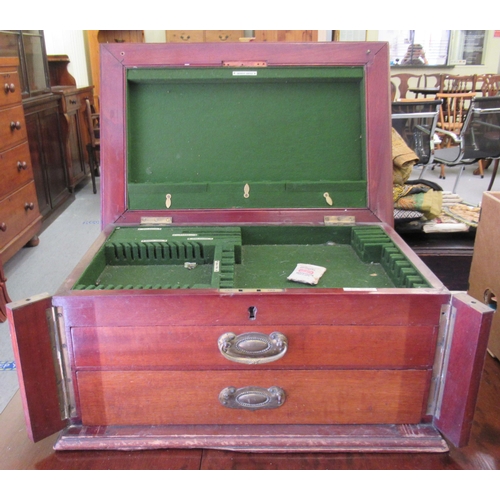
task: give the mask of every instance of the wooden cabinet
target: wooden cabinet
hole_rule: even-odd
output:
[[[62,96],[59,102],[59,108],[61,116],[61,126],[64,145],[64,150],[68,175],[68,185],[71,192],[76,185],[86,178],[89,172],[89,160],[86,146],[90,141],[86,118],[86,98],[93,102],[93,91],[92,87],[77,88],[75,87],[57,87],[52,87],[53,92]]]
[[[20,80],[17,70],[19,62],[17,58],[0,58],[0,321],[5,320],[5,303],[9,300],[6,289],[1,262],[9,259],[21,248],[30,241],[34,246],[38,241],[37,234],[40,230],[41,218],[38,205],[28,142],[26,123],[22,103]]]
[[[255,30],[254,34],[255,36],[255,41],[264,42],[316,42],[318,39],[318,34],[317,30]]]
[[[205,447],[262,451],[444,451],[448,448],[440,432],[456,446],[467,444],[493,310],[464,294],[451,294],[393,230],[388,47],[384,42],[362,44],[219,43],[178,46],[172,44],[106,45],[102,47],[102,234],[55,295],[23,300],[8,306],[29,431],[38,440],[65,427],[56,449]],[[289,274],[300,261],[325,266],[326,272],[315,286],[288,281]],[[268,66],[242,71],[221,65],[221,61],[237,61],[243,68],[265,60]],[[59,348],[57,373],[52,359],[53,345]],[[196,67],[183,68],[183,61],[196,62]]]
[[[40,228],[40,216],[34,181],[28,141],[27,128],[22,103],[19,80],[17,71],[18,61],[13,58],[0,59],[0,132],[0,251],[3,261],[7,260],[24,245],[31,240],[36,239],[36,235]]]
[[[23,104],[25,113],[31,159],[40,212],[44,218],[51,216],[61,205],[71,197],[68,185],[68,173],[66,168],[64,142],[60,121],[60,104],[61,96],[54,94],[49,94],[32,99],[24,99]]]
[[[209,42],[238,42],[241,37],[244,37],[244,30],[168,30],[166,33],[166,41],[176,43],[186,43]]]

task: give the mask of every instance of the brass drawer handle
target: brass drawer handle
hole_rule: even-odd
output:
[[[274,332],[269,335],[253,332],[244,333],[238,336],[233,333],[229,332],[220,336],[218,340],[218,345],[220,353],[227,359],[234,362],[249,364],[261,364],[275,361],[283,357],[287,351],[288,341],[286,336],[278,332]]]
[[[253,386],[244,387],[238,389],[232,386],[223,389],[219,395],[219,400],[222,405],[231,409],[246,409],[250,410],[267,409],[274,409],[284,405],[286,398],[285,392],[281,387],[274,386],[267,389]]]
[[[11,131],[18,130],[22,129],[21,128],[21,124],[18,120],[17,122],[12,121],[10,124]]]

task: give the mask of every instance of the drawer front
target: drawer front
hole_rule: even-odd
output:
[[[352,371],[348,370],[330,371],[220,371],[216,372],[204,371],[141,371],[129,372],[111,371],[77,372],[81,416],[83,425],[156,425],[179,424],[390,424],[417,423],[421,421],[430,372],[425,370]],[[233,408],[223,405],[219,398],[221,393],[227,394],[227,388],[235,388],[240,392],[264,391],[269,389],[275,394],[274,386],[283,391],[276,408]],[[251,401],[243,398],[243,402],[259,405],[262,398]]]
[[[257,365],[262,369],[307,368],[419,368],[432,366],[436,339],[435,328],[428,326],[335,326],[275,325],[254,330],[244,326],[222,327],[204,326],[182,327],[104,327],[72,328],[72,338],[75,363],[78,368],[108,368],[112,369],[155,368],[176,368],[245,369],[249,364]],[[277,345],[269,335],[277,331],[286,337],[286,345]],[[227,341],[229,337],[223,337],[226,343],[219,346],[219,339],[227,333],[234,334],[228,347]]]
[[[29,182],[33,177],[30,154],[28,143],[24,143],[20,145],[5,151],[0,151],[0,169],[2,180],[0,184],[0,201],[8,194],[18,189],[23,185]]]
[[[207,30],[206,33],[206,42],[238,42],[240,38],[244,36],[244,31],[240,30]]]
[[[27,135],[23,107],[20,105],[10,108],[0,110],[0,146],[2,150],[8,149],[13,146],[27,140]]]
[[[30,224],[36,220],[39,214],[36,190],[34,182],[30,183],[12,194],[0,202],[0,248],[2,248],[14,238],[19,233]]]
[[[167,42],[180,43],[199,43],[205,41],[205,36],[203,30],[168,30],[166,36]]]
[[[65,108],[65,112],[70,112],[78,110],[82,105],[82,100],[81,96],[76,94],[71,94],[73,95],[65,95],[64,98]]]
[[[21,94],[21,90],[18,73],[16,72],[0,72],[0,107],[6,106],[13,105],[21,102],[22,98]]]

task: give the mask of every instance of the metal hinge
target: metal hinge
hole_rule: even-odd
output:
[[[143,225],[156,226],[160,226],[171,225],[173,221],[171,217],[141,217],[140,224]]]
[[[75,397],[72,378],[67,344],[62,312],[61,308],[53,307],[46,310],[46,317],[48,322],[55,370],[61,419],[67,419],[76,416]]]
[[[448,366],[451,345],[453,337],[456,315],[456,308],[447,304],[442,306],[441,311],[435,358],[431,382],[430,391],[427,409],[427,414],[439,418],[440,414]]]
[[[354,216],[325,216],[324,218],[324,222],[325,226],[344,225],[352,225],[356,223],[356,220]]]

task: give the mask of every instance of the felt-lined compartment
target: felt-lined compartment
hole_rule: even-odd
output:
[[[169,289],[173,288],[260,289],[307,288],[311,286],[286,280],[299,262],[322,266],[328,269],[315,287],[320,288],[405,288],[430,287],[428,283],[386,233],[378,226],[317,227],[256,226],[236,227],[132,227],[116,228],[77,282],[73,289]]]
[[[363,69],[354,67],[285,67],[281,68],[259,68],[255,70],[228,68],[145,68],[129,69],[127,73],[127,176],[128,208],[132,210],[148,210],[216,208],[328,208],[325,193],[329,195],[334,207],[366,208],[367,204],[365,106]],[[166,207],[167,194],[170,201]]]

